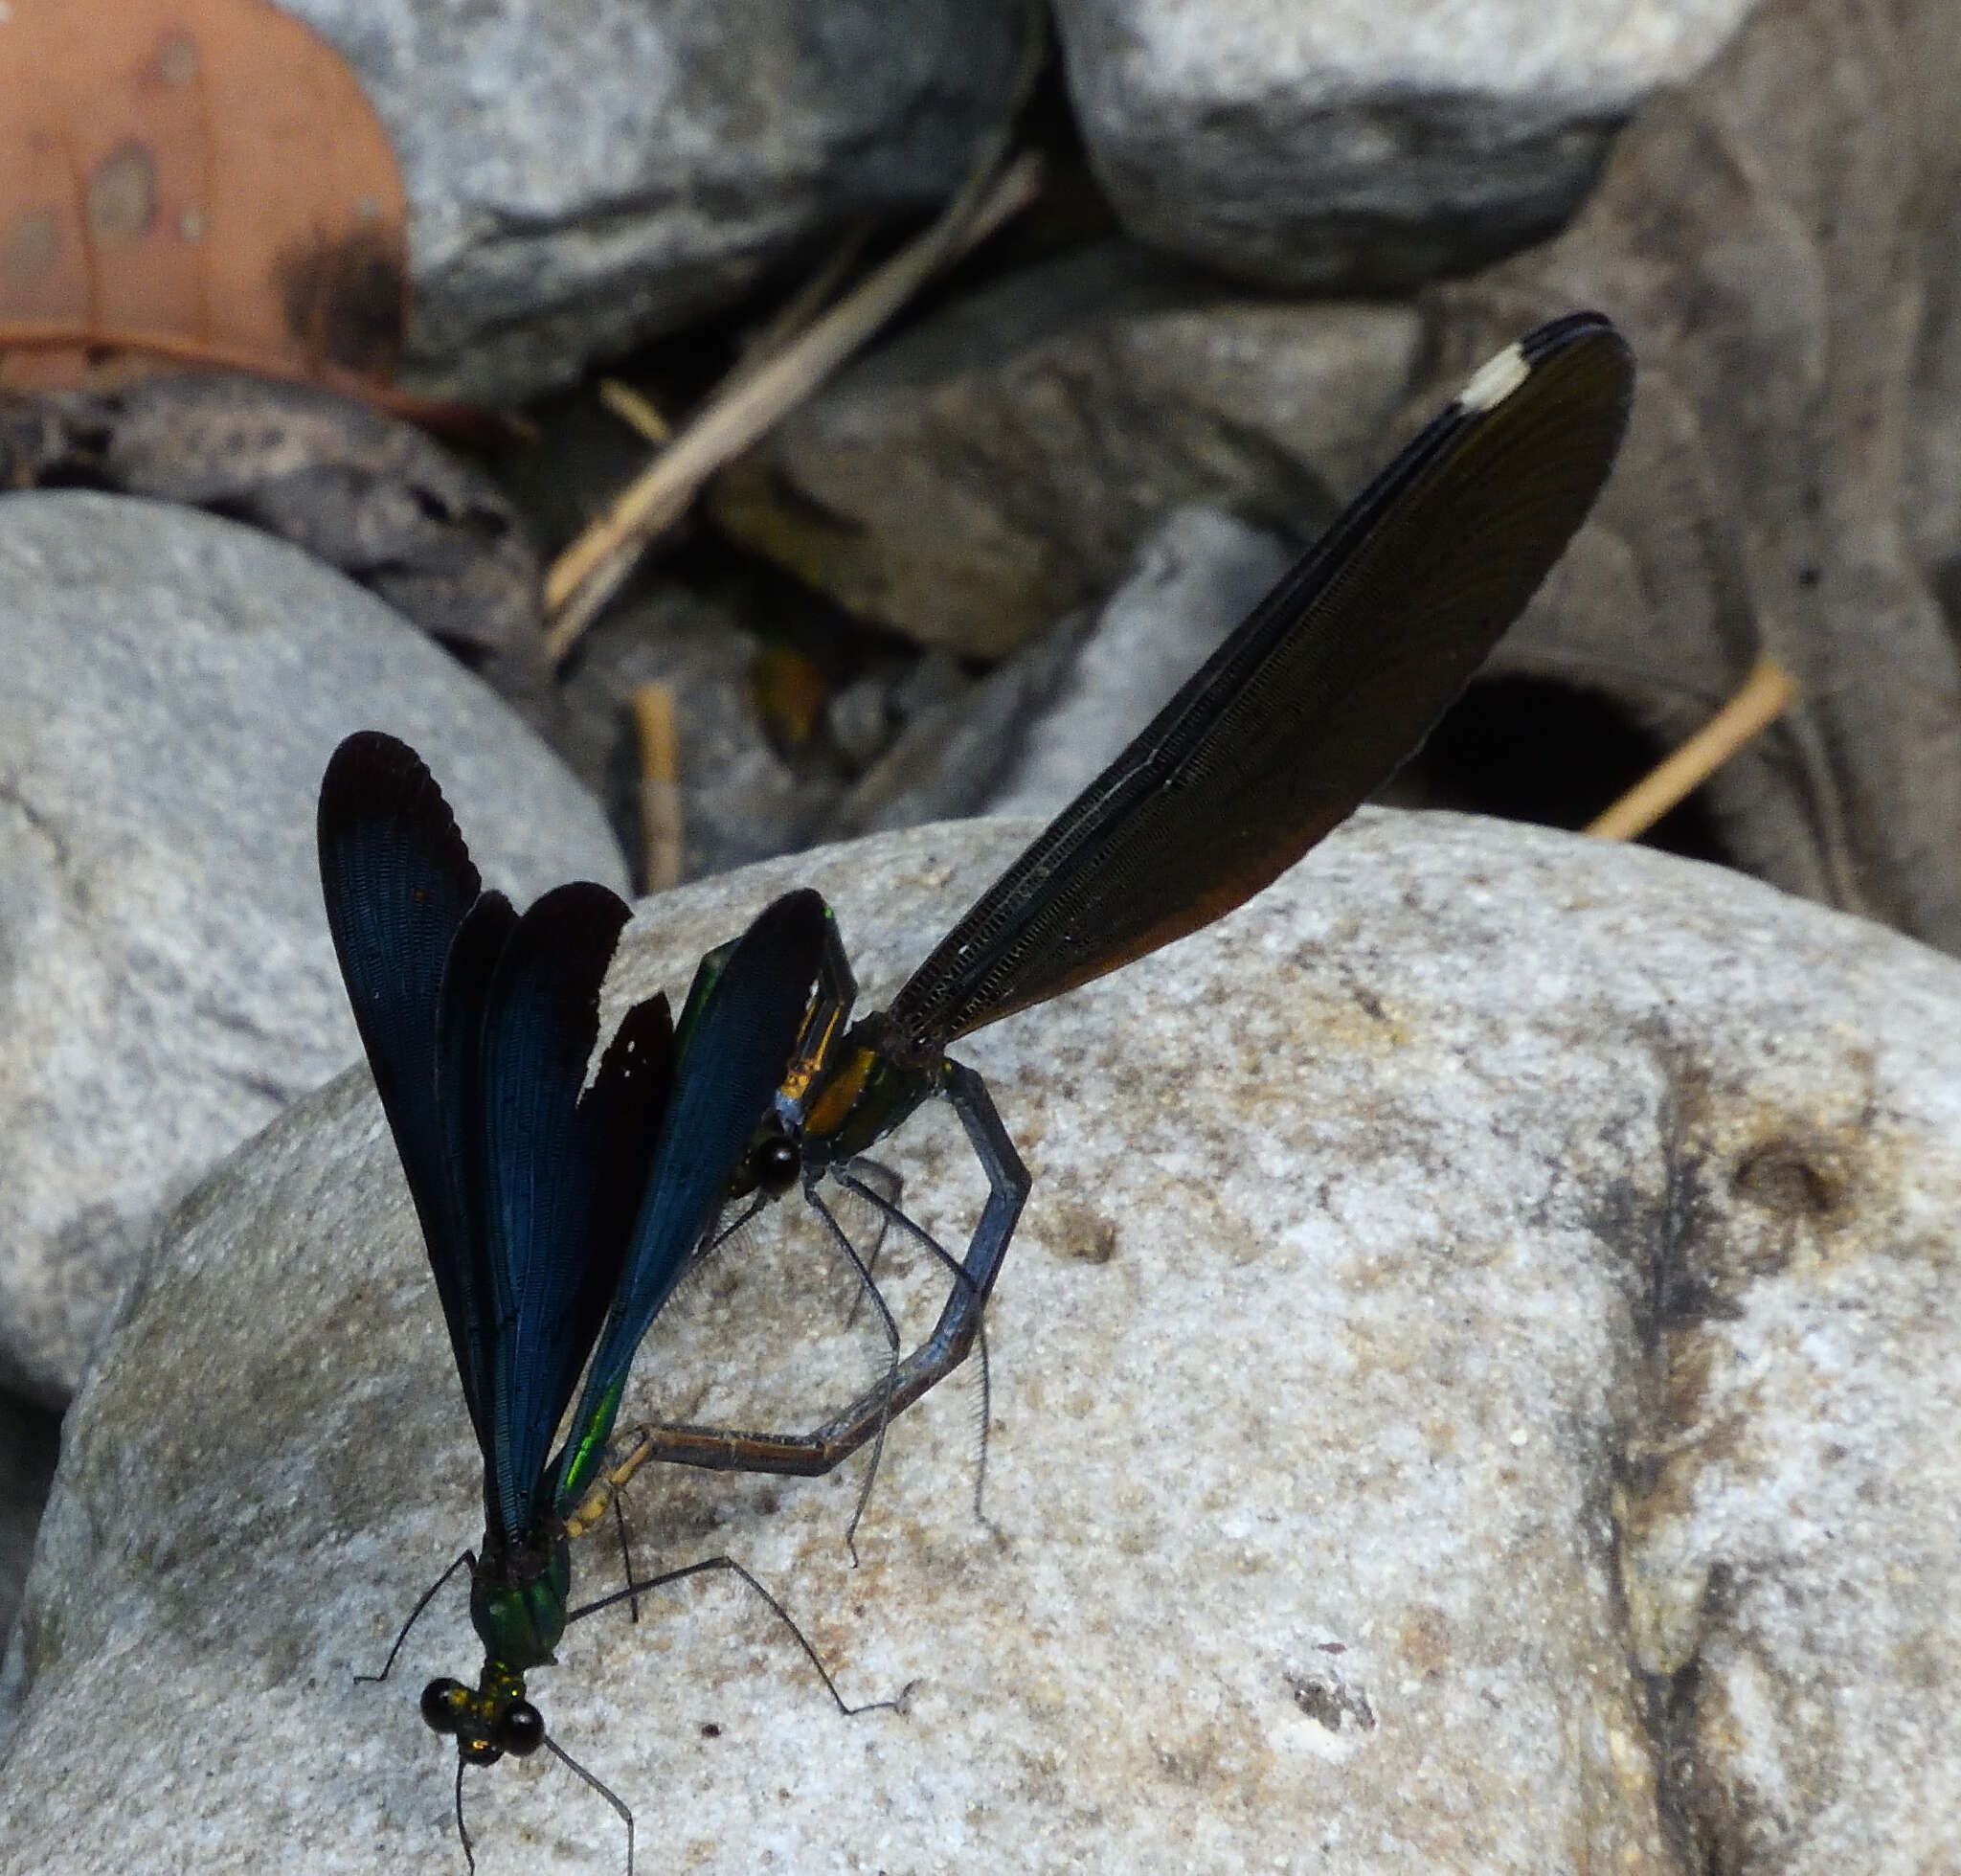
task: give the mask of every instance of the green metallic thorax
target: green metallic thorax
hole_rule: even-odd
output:
[[[802,1113],[806,1160],[812,1164],[840,1164],[868,1150],[940,1090],[945,1069],[944,1058],[936,1055],[923,1063],[906,1064],[891,1026],[881,1012],[857,1023],[814,1077]]]
[[[495,1763],[507,1751],[528,1750],[511,1742],[506,1719],[526,1696],[525,1674],[529,1669],[554,1663],[553,1649],[566,1624],[571,1580],[570,1548],[562,1532],[539,1542],[492,1547],[488,1533],[472,1573],[470,1612],[485,1656],[476,1689],[448,1679],[432,1683],[423,1697],[423,1716],[438,1731],[453,1734],[463,1762],[481,1765]]]
[[[471,1579],[471,1618],[486,1654],[486,1673],[492,1662],[519,1676],[531,1668],[554,1663],[553,1650],[565,1628],[571,1579],[570,1547],[562,1534],[534,1545],[515,1544],[501,1551],[491,1548],[488,1535]]]

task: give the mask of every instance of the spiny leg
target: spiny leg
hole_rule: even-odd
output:
[[[401,1627],[379,1673],[372,1675],[358,1673],[352,1678],[358,1683],[378,1683],[385,1682],[409,1633],[429,1604],[457,1571],[466,1567],[474,1571],[477,1560],[474,1552],[465,1548],[423,1593]]]
[[[805,1198],[858,1274],[861,1282],[860,1297],[869,1296],[882,1322],[889,1348],[888,1368],[882,1397],[886,1404],[875,1435],[870,1462],[846,1531],[846,1542],[855,1569],[859,1564],[854,1536],[865,1513],[882,1458],[885,1435],[890,1420],[890,1390],[899,1365],[901,1343],[897,1325],[869,1271],[828,1206],[818,1196],[815,1179],[806,1181]],[[854,1182],[849,1188],[870,1197],[869,1188]]]
[[[623,1511],[623,1496],[616,1484],[613,1495],[613,1505],[622,1562],[622,1571],[630,1584],[632,1572],[629,1534]],[[637,1597],[629,1600],[630,1621],[637,1626],[639,1618]]]
[[[896,1698],[852,1706],[845,1703],[834,1680],[812,1644],[782,1605],[747,1569],[727,1555],[719,1555],[643,1579],[572,1611],[567,1617],[567,1626],[634,1596],[716,1570],[728,1570],[740,1579],[768,1608],[790,1634],[815,1670],[841,1714],[849,1717],[873,1710],[901,1710],[915,1683],[909,1683]]]
[[[884,1189],[875,1204],[879,1218],[879,1232],[864,1254],[863,1260],[865,1272],[874,1279],[890,1222],[888,1213],[899,1209],[903,1185],[902,1178],[895,1170],[879,1162],[861,1156],[849,1163],[845,1170],[863,1184],[854,1190],[868,1187]],[[865,1300],[866,1290],[862,1284],[855,1292],[845,1322],[847,1328],[852,1325]]]
[[[568,1753],[547,1732],[542,1743],[558,1760],[585,1782],[610,1805],[625,1824],[628,1841],[626,1876],[633,1876],[635,1846],[635,1825],[632,1811],[610,1788]]]
[[[690,1255],[689,1268],[701,1264],[717,1253],[725,1244],[741,1234],[771,1201],[768,1193],[756,1191],[733,1220],[716,1231],[712,1228]]]
[[[476,1869],[473,1842],[464,1823],[462,1801],[462,1784],[465,1762],[460,1755],[457,1764],[454,1793],[454,1812],[460,1842],[465,1856],[467,1867],[473,1876]]]
[[[620,1549],[622,1572],[627,1581],[630,1620],[638,1625],[638,1596],[634,1593],[629,1531],[624,1513],[624,1487],[653,1452],[650,1428],[642,1426],[629,1429],[609,1445],[606,1467],[579,1504],[564,1521],[567,1537],[577,1537],[595,1526],[609,1504],[613,1512]]]
[[[987,1179],[990,1192],[969,1242],[966,1257],[958,1261],[906,1213],[891,1207],[887,1215],[954,1273],[955,1282],[931,1338],[902,1363],[889,1412],[895,1414],[922,1395],[959,1364],[981,1330],[986,1304],[1032,1183],[978,1072],[948,1059],[943,1087]],[[880,1404],[868,1393],[817,1435],[849,1450],[869,1435],[868,1417]],[[841,1180],[875,1207],[883,1208],[878,1193],[851,1179],[848,1169]]]
[[[887,1214],[950,1269],[960,1272],[931,1337],[902,1362],[885,1385],[869,1390],[809,1434],[787,1434],[668,1424],[648,1429],[651,1457],[710,1469],[816,1477],[827,1473],[958,1367],[980,1332],[984,1308],[1032,1183],[979,1074],[948,1059],[943,1086],[989,1183],[989,1194],[963,1260],[956,1259],[896,1206]],[[878,1207],[880,1196],[845,1169],[839,1181]]]
[[[979,1395],[974,1493],[974,1512],[976,1521],[990,1529],[994,1529],[984,1511],[984,1493],[991,1425],[991,1369],[984,1312],[977,1329],[976,1345],[979,1358]]]
[[[973,1286],[964,1265],[913,1219],[874,1192],[856,1183],[849,1169],[839,1181],[880,1210],[890,1212],[890,1219],[916,1240],[949,1272],[956,1293],[964,1285],[971,1291]],[[987,1524],[983,1503],[988,1428],[991,1418],[991,1370],[983,1309],[976,1312],[974,1337],[980,1367],[980,1403],[974,1502],[977,1521]],[[958,1357],[948,1367],[948,1371],[958,1365]]]
[[[884,1205],[879,1195],[845,1172],[840,1179],[922,1245],[955,1275],[956,1280],[931,1338],[904,1363],[893,1413],[921,1395],[960,1363],[980,1329],[984,1309],[1032,1184],[979,1073],[948,1058],[943,1087],[987,1179],[990,1191],[963,1259],[957,1260],[904,1211]],[[856,1422],[874,1398],[868,1394],[823,1430],[834,1435]]]

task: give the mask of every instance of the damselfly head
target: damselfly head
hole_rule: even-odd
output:
[[[773,1114],[755,1130],[728,1186],[728,1198],[738,1201],[758,1193],[771,1200],[782,1197],[796,1185],[802,1168],[802,1155],[798,1140],[787,1133],[781,1120]]]
[[[422,1718],[434,1732],[457,1738],[460,1757],[468,1764],[492,1765],[507,1753],[519,1757],[530,1756],[545,1741],[545,1726],[541,1713],[525,1696],[523,1679],[486,1661],[480,1688],[474,1689],[448,1676],[432,1680],[424,1688],[419,1702]]]
[[[782,1196],[795,1184],[801,1167],[801,1155],[796,1142],[781,1132],[771,1132],[762,1137],[752,1149],[752,1165],[756,1187],[773,1197]]]

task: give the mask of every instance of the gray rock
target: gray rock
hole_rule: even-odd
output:
[[[1106,767],[1266,595],[1295,558],[1281,543],[1218,511],[1193,508],[1177,510],[1145,547],[1131,576],[1109,599],[1048,708],[1026,733],[1025,747],[987,806],[990,813],[1052,818]]]
[[[1020,0],[902,0],[899,6],[770,0],[562,0],[552,6],[487,0],[462,7],[425,0],[293,0],[290,10],[333,44],[362,81],[395,147],[408,191],[415,310],[408,362],[423,389],[483,400],[514,399],[577,378],[588,360],[682,325],[739,297],[769,267],[858,215],[931,205],[958,186],[978,138],[1008,106],[1022,33]]]
[[[903,728],[969,695],[979,681],[969,676],[955,657],[943,649],[935,649],[917,659],[892,685],[890,695],[891,711]]]
[[[8,1394],[0,1393],[0,1634],[11,1631],[58,1456],[59,1419],[55,1413]]]
[[[1292,289],[1380,291],[1471,268],[1554,233],[1590,189],[1619,124],[1656,88],[1685,81],[1713,57],[1750,11],[1756,0],[1596,0],[1550,9],[1530,0],[1463,0],[1454,6],[1239,0],[1225,10],[1183,0],[1056,0],[1068,79],[1093,165],[1128,233],[1145,242],[1252,282]]]
[[[826,727],[843,757],[857,769],[873,761],[890,740],[893,714],[892,685],[884,675],[870,674],[850,681],[831,696],[825,710]]]
[[[1422,334],[1410,309],[1378,305],[1298,305],[1253,300],[1114,241],[1025,270],[935,315],[854,365],[713,485],[712,510],[724,531],[787,567],[859,616],[967,655],[998,659],[1074,607],[1100,599],[1122,576],[1133,552],[1172,509],[1192,502],[1230,508],[1258,522],[1309,537],[1329,520],[1411,380]]]
[[[227,1152],[359,1052],[321,912],[313,853],[314,795],[328,754],[343,734],[369,725],[395,730],[423,750],[471,828],[486,872],[525,895],[581,872],[624,885],[623,870],[597,810],[557,762],[492,694],[403,620],[343,577],[261,533],[188,509],[117,497],[64,492],[0,499],[0,976],[8,1015],[0,1033],[0,1385],[57,1407],[74,1387],[98,1328],[126,1278],[156,1212]]]
[[[1021,749],[1030,722],[1066,683],[1092,621],[1076,612],[1015,653],[986,675],[913,715],[884,756],[853,785],[831,815],[825,832],[833,840],[975,814],[999,788]]]
[[[1961,215],[1949,213],[1927,217],[1919,232],[1923,245],[1923,302],[1904,414],[1906,436],[1904,519],[1907,537],[1947,615],[1950,630],[1961,623]]]
[[[855,1485],[665,1474],[632,1490],[641,1569],[733,1554],[784,1596],[854,1701],[912,1691],[909,1711],[841,1719],[755,1600],[711,1578],[575,1626],[533,1688],[556,1737],[635,1807],[644,1867],[1206,1871],[1901,1870],[1947,1867],[1961,1768],[1961,1477],[1953,1220],[1961,1213],[1961,967],[1886,931],[1670,858],[1461,818],[1365,812],[1252,906],[1183,944],[958,1046],[990,1079],[1038,1184],[996,1298],[987,1526],[971,1509],[974,1392],[958,1378],[894,1427],[854,1572],[840,1541]],[[0,1870],[258,1871],[272,1853],[319,1872],[450,1865],[451,1759],[414,1710],[423,1678],[475,1666],[457,1589],[433,1604],[386,1686],[362,1685],[421,1588],[478,1532],[477,1463],[406,1195],[365,1074],[287,1113],[174,1214],[128,1316],[76,1408],[10,1668],[21,1716],[5,1756]],[[881,998],[1030,831],[1026,823],[918,829],[670,893],[642,913],[617,995],[681,983],[700,950],[793,879],[831,892],[869,991]],[[823,1312],[793,1306],[771,1249],[732,1249],[650,1339],[629,1412],[705,1401],[779,1367]],[[465,1801],[485,1872],[620,1869],[622,1829],[598,1798],[546,1757],[470,1775]],[[926,1225],[957,1236],[978,1184],[947,1115],[931,1110],[887,1145]],[[582,1542],[581,1585],[617,1583],[617,1552]]]

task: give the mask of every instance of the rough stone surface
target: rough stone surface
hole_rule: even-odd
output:
[[[664,1475],[632,1491],[640,1568],[733,1553],[784,1596],[854,1701],[913,1689],[908,1711],[841,1719],[754,1600],[710,1581],[578,1624],[531,1687],[558,1739],[635,1807],[645,1868],[1545,1871],[1907,1872],[1954,1866],[1961,1764],[1961,1460],[1956,1459],[1961,967],[1893,934],[1681,861],[1482,822],[1366,811],[1253,905],[1180,946],[958,1046],[990,1081],[1038,1182],[991,1313],[994,1386],[985,1526],[971,1509],[974,1394],[957,1378],[894,1427],[853,1571],[841,1542],[853,1484]],[[475,1665],[453,1587],[414,1633],[390,1685],[361,1685],[417,1593],[478,1530],[476,1461],[404,1188],[364,1073],[285,1114],[175,1212],[110,1350],[77,1404],[9,1672],[21,1715],[6,1754],[5,1872],[345,1870],[452,1865],[450,1760],[415,1713],[421,1680]],[[618,992],[682,983],[694,956],[793,879],[831,892],[870,995],[881,998],[1031,829],[1026,823],[924,828],[688,888],[644,907]],[[766,1246],[729,1249],[651,1338],[635,1387],[706,1414],[799,1356],[806,1323],[842,1321],[847,1284],[803,1314]],[[597,1797],[547,1757],[470,1775],[465,1797],[483,1875],[621,1867],[622,1828]],[[935,1109],[886,1144],[925,1224],[954,1235],[979,1184],[951,1121]],[[618,1553],[582,1539],[580,1582],[615,1584]],[[923,1260],[893,1251],[882,1268],[899,1297]]]
[[[1732,34],[1755,0],[1587,0],[1549,9],[1534,0],[1414,0],[1399,6],[1349,0],[1307,6],[1273,0],[1058,0],[1056,11],[1069,81],[1093,164],[1127,230],[1138,239],[1259,283],[1316,290],[1401,287],[1475,266],[1553,233],[1576,208],[1594,180],[1617,125],[1651,90],[1688,79]]]
[[[1026,745],[988,806],[990,813],[1052,818],[1108,765],[1266,595],[1295,558],[1281,543],[1218,511],[1193,508],[1177,510],[1145,546],[1131,576],[1109,599],[1047,711],[1026,733]]]
[[[334,743],[360,726],[390,728],[425,752],[463,817],[486,873],[527,894],[581,872],[623,886],[623,869],[597,806],[504,704],[403,620],[349,581],[258,531],[180,508],[93,494],[18,494],[0,501],[0,1382],[53,1406],[64,1401],[155,1217],[219,1157],[359,1053],[319,905],[313,830],[317,782]]]
[[[973,657],[1000,657],[1077,605],[1102,597],[1122,576],[1132,554],[1173,508],[1193,502],[1225,507],[1304,539],[1329,521],[1416,371],[1422,328],[1410,309],[1378,305],[1297,305],[1252,300],[1114,241],[1025,270],[929,319],[846,371],[713,486],[713,511],[724,531],[781,563],[861,617]]]
[[[415,310],[408,361],[424,388],[482,399],[515,398],[577,377],[588,359],[686,323],[741,296],[769,265],[860,214],[931,205],[958,186],[978,137],[1007,108],[1023,33],[1020,0],[290,0],[290,10],[334,45],[361,80],[394,144],[408,191]]]

